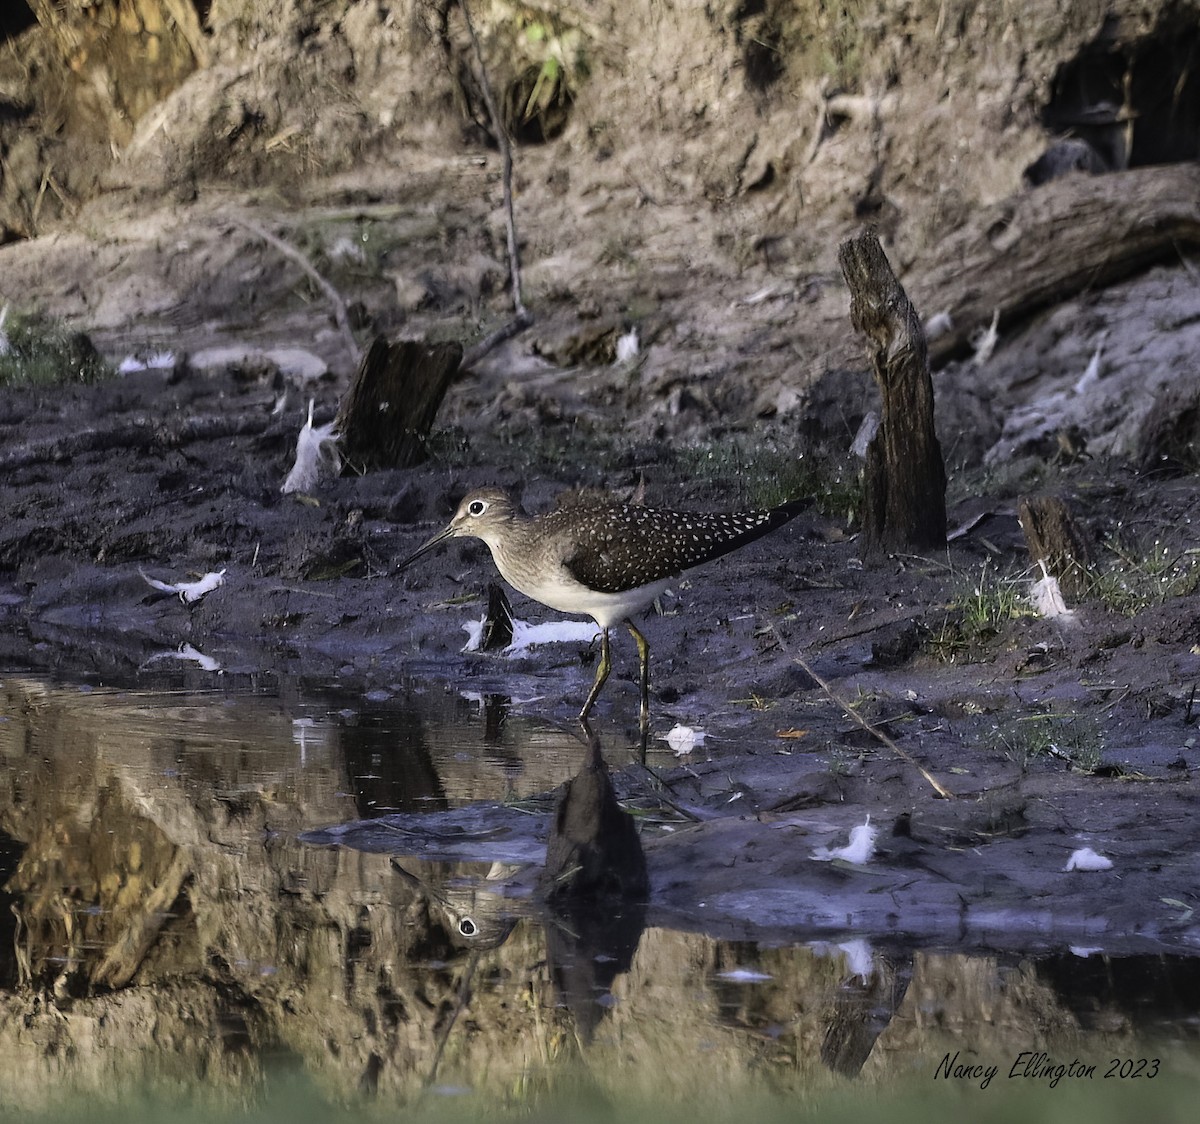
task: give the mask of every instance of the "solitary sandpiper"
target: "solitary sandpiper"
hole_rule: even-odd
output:
[[[792,501],[767,510],[727,513],[694,513],[644,507],[602,498],[579,497],[545,514],[532,517],[522,514],[508,494],[498,488],[482,488],[465,495],[449,524],[398,565],[401,570],[450,537],[475,537],[484,540],[502,577],[516,589],[544,605],[565,613],[590,615],[601,629],[601,655],[593,685],[579,717],[585,721],[611,668],[609,629],[623,621],[637,644],[640,658],[641,724],[644,732],[649,722],[649,645],[631,618],[648,607],[679,574],[728,553],[784,525],[806,506],[806,501]]]

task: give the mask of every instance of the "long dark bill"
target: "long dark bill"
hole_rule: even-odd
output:
[[[448,526],[436,534],[413,553],[395,567],[396,573],[404,569],[421,557],[439,545],[445,540],[452,536],[452,528]]]

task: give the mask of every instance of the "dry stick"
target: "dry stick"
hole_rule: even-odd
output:
[[[459,366],[463,370],[469,369],[497,346],[521,332],[532,323],[532,317],[526,312],[524,319],[519,314],[511,320],[486,336],[465,352]]]
[[[819,686],[829,699],[842,709],[844,713],[870,734],[894,751],[899,757],[918,771],[941,798],[954,799],[954,795],[947,789],[908,753],[886,734],[869,723],[845,701],[833,691],[829,684],[821,677],[815,671],[803,657],[793,652],[779,633],[774,622],[770,622],[769,628],[783,651],[791,657]]]
[[[351,329],[346,303],[339,292],[315,269],[301,251],[252,220],[241,216],[233,215],[232,221],[271,246],[299,266],[328,299],[333,307],[335,321],[347,344],[353,364],[357,366],[361,360],[361,351]]]
[[[492,127],[502,158],[502,183],[506,225],[507,247],[515,315],[512,321],[486,337],[467,352],[460,365],[463,369],[469,368],[495,347],[532,324],[533,318],[523,303],[518,245],[513,204],[512,183],[513,162],[510,141],[492,91],[480,44],[473,25],[466,0],[458,0],[479,70],[480,85]]]
[[[472,981],[480,962],[481,955],[479,950],[473,950],[470,955],[457,991],[455,1006],[437,1044],[431,1065],[422,1085],[421,1095],[426,1094],[436,1079],[448,1040],[459,1016],[466,1007]]]
[[[859,627],[843,631],[833,635],[823,636],[812,641],[809,647],[818,647],[822,648],[864,635],[898,623],[907,623],[920,620],[924,614],[923,610],[908,612],[900,610],[890,613],[885,613],[871,619]]]

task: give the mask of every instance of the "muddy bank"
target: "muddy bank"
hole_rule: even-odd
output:
[[[939,558],[898,557],[864,571],[840,522],[818,512],[675,584],[645,628],[652,650],[653,763],[669,783],[669,798],[713,817],[652,845],[653,906],[669,921],[727,935],[862,931],[927,939],[954,921],[968,943],[1192,948],[1198,937],[1187,905],[1196,878],[1189,825],[1195,806],[1196,598],[1158,595],[1132,616],[1091,595],[1068,626],[1016,611],[973,633],[966,625],[972,598],[998,597],[1028,566],[1011,501],[969,499],[954,506],[951,523],[991,512]],[[507,710],[569,728],[593,675],[596,652],[583,642],[546,646],[517,659],[464,652],[464,623],[481,615],[492,566],[481,543],[455,543],[399,579],[391,566],[446,519],[460,493],[485,482],[519,486],[534,510],[552,502],[552,466],[545,461],[499,471],[500,450],[479,433],[456,465],[325,479],[313,500],[280,494],[299,422],[293,411],[273,417],[274,378],[154,371],[88,387],[14,391],[6,401],[9,448],[27,451],[4,481],[0,654],[5,665],[108,683],[291,692],[317,684],[382,705],[406,684],[447,684],[452,691],[508,699]],[[1053,469],[1097,536],[1152,525],[1162,549],[1185,558],[1194,499],[1191,478],[1147,480],[1109,462],[1083,461]],[[644,447],[611,445],[604,480],[611,487],[647,479],[647,501],[718,508],[743,503],[746,479],[685,479],[669,456],[655,464]],[[593,716],[607,753],[618,770],[634,755],[637,707],[635,654],[617,641],[616,671]],[[865,874],[811,861],[813,847],[844,838],[868,813],[884,832],[882,865]],[[846,716],[793,661],[801,652],[840,695],[960,797],[939,801],[918,773]],[[143,575],[174,580],[224,570],[224,583],[193,606],[150,588]],[[708,738],[679,766],[660,740],[676,722],[703,728]],[[1114,859],[1111,872],[1062,874],[1069,853],[1086,844]],[[40,455],[84,433],[118,435],[68,457]],[[183,423],[219,415],[247,420],[214,436]],[[654,788],[634,765],[621,780],[630,799]],[[550,614],[515,597],[518,614],[539,621]],[[583,466],[566,483],[598,482]],[[909,837],[889,835],[911,817]]]

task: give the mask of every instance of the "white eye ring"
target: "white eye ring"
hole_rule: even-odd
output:
[[[468,514],[474,517],[478,517],[485,513],[490,504],[486,501],[477,499],[468,505]]]
[[[478,934],[478,928],[472,918],[468,917],[463,917],[458,924],[458,928],[461,935],[469,937]]]

